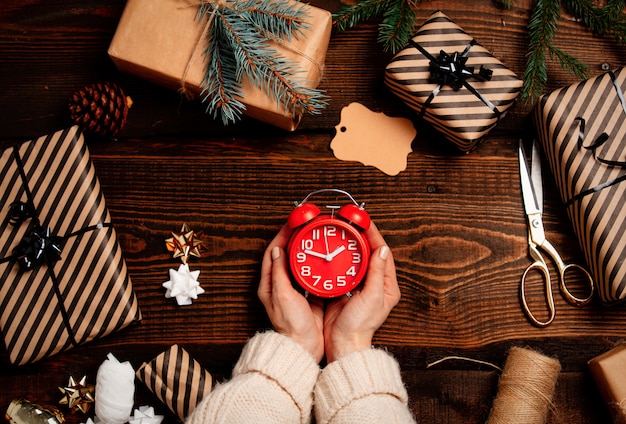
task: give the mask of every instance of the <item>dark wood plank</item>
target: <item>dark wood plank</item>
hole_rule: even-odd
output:
[[[477,423],[485,420],[497,390],[498,372],[453,360],[426,370],[426,364],[449,355],[459,355],[503,365],[510,346],[529,346],[559,359],[563,367],[554,401],[556,413],[550,423],[607,423],[608,414],[586,369],[586,362],[626,336],[624,305],[608,308],[595,302],[583,311],[569,306],[557,295],[557,319],[548,329],[531,327],[520,310],[518,287],[522,270],[529,264],[515,153],[519,137],[528,133],[527,115],[534,104],[519,102],[477,150],[467,155],[459,153],[391,94],[382,83],[385,66],[391,58],[376,41],[377,20],[346,32],[332,34],[322,85],[332,100],[322,116],[305,117],[298,131],[290,133],[247,119],[240,125],[223,127],[206,116],[202,104],[180,100],[179,95],[117,71],[105,53],[124,6],[124,0],[46,2],[34,0],[23,2],[5,1],[0,11],[0,148],[68,125],[67,98],[84,84],[104,80],[116,80],[134,99],[126,129],[117,141],[87,140],[133,280],[145,320],[139,325],[32,365],[10,366],[6,352],[0,349],[0,410],[14,397],[33,394],[46,403],[58,403],[58,388],[71,375],[93,377],[109,351],[137,367],[175,342],[182,345],[220,380],[227,378],[244,342],[255,332],[271,326],[255,294],[262,251],[285,220],[294,202],[318,187],[341,187],[366,203],[366,207],[388,241],[395,256],[403,298],[375,339],[399,359],[414,411],[422,423]],[[329,145],[342,108],[354,100],[392,116],[413,117],[418,131],[406,170],[393,178],[369,166],[335,160]],[[419,21],[440,8],[519,75],[524,71],[530,0],[518,1],[511,10],[501,10],[491,1],[434,1],[418,4]],[[208,251],[195,262],[205,293],[190,307],[182,308],[165,299],[161,283],[167,279],[167,270],[177,265],[164,246],[164,240],[184,222],[201,233]],[[594,35],[566,16],[559,25],[556,43],[586,62],[594,76],[603,62],[616,67],[625,53],[624,46]],[[551,177],[545,171],[546,225],[547,235],[569,261],[583,258]],[[577,81],[551,63],[549,90]],[[138,384],[136,403],[158,405],[160,413],[168,413],[145,388]],[[335,11],[341,4],[334,0],[320,0],[312,3]],[[533,305],[541,309],[539,291],[533,291]],[[82,416],[70,415],[68,423],[84,421]]]

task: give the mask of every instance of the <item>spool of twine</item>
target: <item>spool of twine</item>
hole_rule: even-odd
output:
[[[545,424],[549,412],[553,409],[552,400],[556,383],[561,367],[558,360],[550,358],[532,350],[517,347],[513,347],[509,352],[504,369],[499,380],[498,391],[486,424]]]

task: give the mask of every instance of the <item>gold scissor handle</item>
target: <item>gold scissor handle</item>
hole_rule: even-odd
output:
[[[593,278],[587,269],[575,263],[569,263],[560,270],[560,291],[567,302],[574,306],[582,307],[590,303],[593,297],[595,289]],[[584,298],[580,298],[572,294],[567,287],[565,280],[565,275],[567,270],[575,270],[580,274],[584,275],[589,284],[589,292],[588,296]]]
[[[590,303],[593,297],[595,289],[595,285],[591,275],[587,269],[575,263],[565,264],[556,250],[546,239],[542,244],[541,247],[555,262],[559,275],[559,286],[561,293],[567,302],[573,306],[582,307]],[[589,292],[587,297],[583,298],[579,298],[571,293],[567,286],[566,279],[566,272],[571,271],[581,274],[585,278],[588,283]]]
[[[553,296],[549,271],[547,266],[541,255],[533,243],[530,243],[529,247],[531,256],[536,260],[526,268],[521,278],[520,291],[520,297],[524,312],[529,320],[535,325],[542,328],[546,327],[552,323],[556,315],[554,299]],[[544,282],[545,297],[549,315],[547,321],[541,321],[537,319],[530,309],[526,299],[526,280],[528,273],[532,270],[538,270],[542,275]]]

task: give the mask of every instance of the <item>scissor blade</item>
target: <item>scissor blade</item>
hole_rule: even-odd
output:
[[[520,140],[518,151],[519,164],[519,168],[521,187],[525,211],[527,215],[541,212],[536,200],[530,176],[522,141]]]
[[[531,181],[537,208],[542,212],[543,206],[543,188],[541,168],[541,163],[539,147],[537,141],[533,139],[531,162]]]

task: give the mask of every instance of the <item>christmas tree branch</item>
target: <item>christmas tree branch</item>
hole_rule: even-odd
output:
[[[526,68],[523,78],[524,84],[521,96],[524,99],[534,97],[536,93],[541,93],[543,90],[547,81],[547,72],[546,55],[550,46],[552,46],[560,15],[560,5],[559,0],[536,0],[530,19],[528,26],[529,38],[529,51]]]
[[[412,34],[415,25],[416,17],[415,12],[410,3],[404,0],[389,0],[390,7],[383,13],[383,20],[379,27],[379,33],[378,42],[383,44],[383,50],[386,51],[396,52],[403,48]]]
[[[304,30],[308,29],[306,8],[300,3],[272,0],[244,0],[225,3],[202,2],[199,10],[200,16],[208,21],[207,45],[204,54],[207,59],[207,63],[202,84],[202,101],[207,104],[207,111],[215,117],[219,114],[224,124],[238,121],[246,108],[240,99],[244,98],[242,82],[246,80],[269,95],[274,96],[275,100],[295,116],[305,112],[316,114],[327,105],[326,98],[322,91],[305,86],[302,79],[297,76],[300,71],[294,62],[286,59],[271,46],[270,42],[280,42],[284,39],[289,40],[294,36],[304,36]]]
[[[292,36],[300,36],[305,35],[303,31],[309,29],[306,13],[302,7],[302,3],[283,3],[265,0],[259,3],[258,0],[253,0],[241,3],[239,10],[245,11],[251,22],[255,24],[260,31],[265,34],[273,34],[274,36],[291,40]]]
[[[207,48],[211,52],[208,58],[201,97],[203,102],[207,104],[207,112],[212,113],[214,119],[220,114],[224,124],[238,121],[246,106],[235,97],[241,94],[241,72],[231,48],[230,43],[209,41]],[[209,40],[221,40],[229,35],[224,29],[224,21],[218,17],[213,22],[209,29]]]
[[[338,30],[342,31],[350,29],[376,16],[380,16],[385,10],[389,8],[389,0],[364,0],[354,5],[344,7],[334,14],[333,15],[333,24]]]

